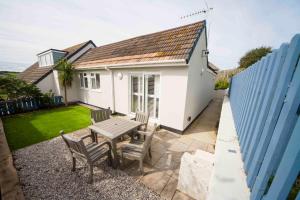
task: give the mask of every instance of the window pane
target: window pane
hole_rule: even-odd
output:
[[[138,96],[136,95],[132,95],[131,105],[132,103],[131,108],[131,110],[132,112],[136,112],[138,104]]]
[[[159,108],[159,99],[157,97],[156,102],[156,116],[154,117],[158,118]]]
[[[148,106],[147,110],[148,108],[148,112],[150,116],[150,117],[154,117],[154,98],[150,97],[148,97]]]
[[[132,76],[132,80],[131,78],[132,82],[132,92],[134,93],[138,93],[138,77]]]
[[[91,78],[92,89],[96,89],[96,82],[94,77]]]
[[[88,78],[86,76],[84,79],[85,84],[85,88],[88,88]]]
[[[100,87],[100,74],[96,74],[96,88],[99,89]]]
[[[149,95],[153,95],[154,93],[154,75],[150,75],[147,77],[148,83],[148,93]]]
[[[160,75],[155,75],[155,94],[157,98],[159,98],[159,94],[160,82]]]
[[[80,73],[80,87],[84,87],[83,75],[84,74]]]

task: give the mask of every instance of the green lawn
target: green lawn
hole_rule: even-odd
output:
[[[4,130],[11,150],[15,150],[21,148],[46,140],[50,139],[59,135],[59,131],[63,130],[67,133],[86,127],[90,124],[90,112],[88,108],[77,105],[72,106],[63,107],[20,114],[3,118]]]

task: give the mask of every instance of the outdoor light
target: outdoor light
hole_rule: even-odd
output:
[[[123,75],[120,71],[117,75],[120,81],[121,79],[122,81]]]

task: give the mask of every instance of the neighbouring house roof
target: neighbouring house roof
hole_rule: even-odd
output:
[[[212,63],[210,62],[208,62],[208,68],[212,70],[213,72],[217,74],[219,70],[219,68]]]
[[[141,36],[106,45],[92,49],[74,63],[75,69],[85,68],[89,65],[105,65],[122,64],[144,62],[168,60],[175,60],[184,59],[188,63],[190,57],[202,31],[205,26],[205,21],[201,21],[195,23],[171,29]]]
[[[39,66],[38,62],[36,62],[18,75],[22,80],[24,80],[29,83],[37,83],[51,72],[54,66],[44,67],[39,67]],[[67,54],[63,57],[67,59],[71,57],[84,47],[89,43],[95,44],[90,40],[67,48],[59,51],[65,51],[66,53]],[[52,49],[47,50],[48,51]]]

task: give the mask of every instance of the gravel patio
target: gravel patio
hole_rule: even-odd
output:
[[[218,93],[214,99],[204,111],[185,132],[182,136],[163,129],[159,130],[155,135],[152,142],[152,154],[153,158],[145,160],[144,171],[144,176],[138,172],[138,162],[128,161],[117,170],[108,167],[106,162],[99,163],[94,169],[94,184],[87,184],[88,174],[87,167],[79,161],[75,172],[71,172],[71,168],[72,162],[67,148],[61,137],[57,137],[51,140],[39,143],[13,152],[15,164],[23,191],[26,199],[171,199],[191,199],[190,197],[180,192],[176,189],[181,158],[184,152],[193,152],[199,149],[213,153],[218,121],[221,109],[222,95]],[[87,133],[88,129],[82,129],[71,133],[75,136],[79,136]]]

